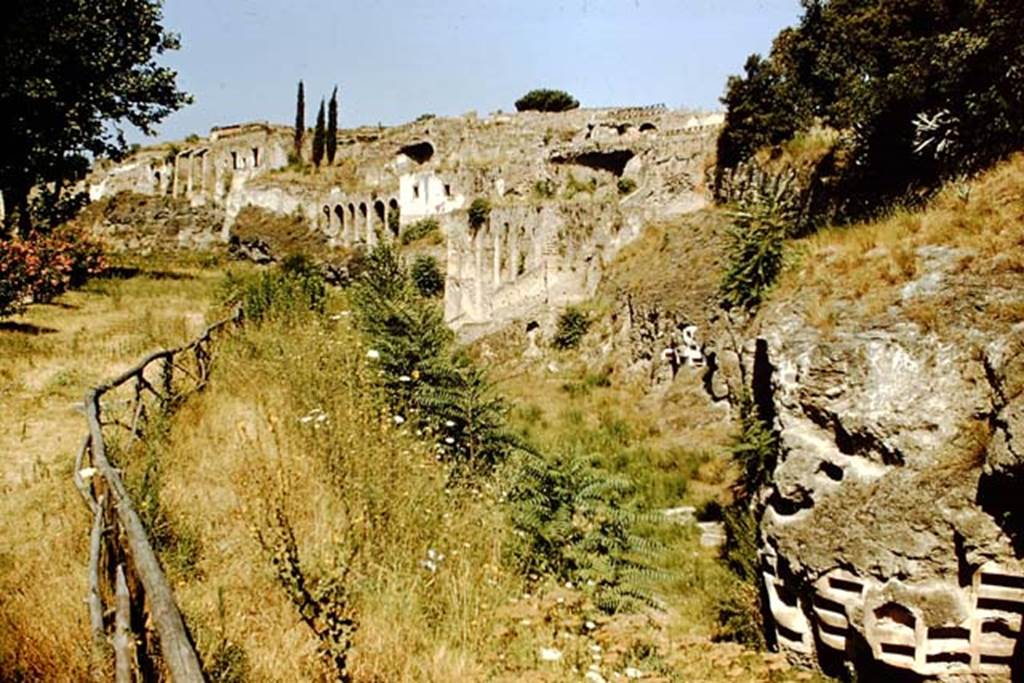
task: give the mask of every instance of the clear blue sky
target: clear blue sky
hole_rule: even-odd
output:
[[[180,83],[197,101],[164,121],[158,138],[179,138],[193,132],[205,134],[211,126],[256,119],[288,124],[293,121],[296,82],[305,80],[307,124],[312,126],[319,97],[340,85],[341,126],[402,123],[426,112],[452,116],[473,110],[483,114],[498,110],[513,111],[516,98],[535,86],[569,90],[585,106],[665,104],[671,107],[717,108],[727,75],[739,72],[748,53],[767,51],[774,34],[799,18],[799,0],[295,0],[288,3],[253,0],[165,0],[165,26],[181,34],[183,47],[162,60],[179,72]]]

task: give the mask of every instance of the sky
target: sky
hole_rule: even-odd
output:
[[[674,108],[717,109],[728,75],[738,73],[750,52],[767,53],[774,35],[799,17],[799,0],[294,0],[287,3],[262,0],[165,0],[164,27],[180,34],[183,49],[163,55],[159,61],[179,71],[179,85],[194,96],[196,102],[164,120],[156,139],[180,139],[191,133],[206,134],[211,126],[262,120],[290,125],[294,119],[297,80],[305,81],[307,125],[312,125],[320,98],[339,86],[340,126],[402,123],[425,113],[454,116],[469,112],[514,111],[514,100],[532,88],[547,87],[567,90],[585,106],[637,106],[662,103]],[[130,133],[130,141],[147,142],[140,134]]]

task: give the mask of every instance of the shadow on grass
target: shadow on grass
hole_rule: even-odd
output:
[[[0,332],[10,332],[19,334],[36,335],[57,333],[58,329],[33,324],[10,321],[0,321]]]
[[[146,277],[156,280],[189,280],[196,279],[194,275],[186,273],[163,270],[153,270],[129,266],[112,266],[107,269],[96,279],[129,279],[137,277]]]

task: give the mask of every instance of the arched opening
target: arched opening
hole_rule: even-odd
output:
[[[331,217],[331,211],[329,205],[324,204],[321,209],[324,217],[323,231],[328,235],[332,234],[333,228]]]
[[[398,152],[403,154],[420,164],[430,160],[435,151],[433,145],[428,141],[422,141],[401,147]]]
[[[373,206],[374,214],[374,231],[380,233],[386,228],[386,209],[385,204],[382,200],[375,200]]]
[[[372,228],[369,224],[368,209],[366,202],[362,202],[358,205],[359,217],[359,221],[358,225],[363,229],[363,234],[364,238],[367,242],[372,244],[371,238],[372,232]]]
[[[397,199],[391,198],[388,203],[387,225],[389,230],[394,237],[398,237],[400,230],[400,208]]]
[[[338,227],[338,234],[345,235],[345,212],[344,208],[341,204],[337,204],[334,208],[334,213],[337,219]]]
[[[649,122],[646,122],[641,124],[639,128],[640,132],[655,131],[657,130],[657,127],[653,124]]]

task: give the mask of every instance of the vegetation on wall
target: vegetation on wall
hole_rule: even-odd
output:
[[[515,103],[517,111],[561,112],[579,108],[580,102],[563,90],[546,89],[534,89],[519,98]]]
[[[431,237],[439,236],[440,228],[440,224],[436,218],[423,218],[407,226],[405,230],[401,233],[400,239],[401,245],[408,245],[426,238]]]
[[[481,197],[473,200],[468,210],[468,219],[470,227],[475,230],[485,225],[489,219],[491,211],[491,204],[488,199]]]

